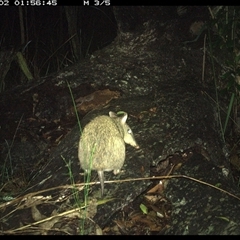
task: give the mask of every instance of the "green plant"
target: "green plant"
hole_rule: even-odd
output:
[[[80,230],[81,235],[84,234],[84,230],[85,222],[87,214],[87,208],[89,200],[89,184],[91,177],[91,171],[88,171],[87,174],[84,174],[84,184],[85,182],[84,189],[84,204],[85,208],[84,209],[83,216],[84,216],[81,222]],[[73,92],[72,94],[71,88],[68,82],[67,83],[71,97],[73,103],[75,114],[76,115],[79,128],[79,132],[81,136],[82,133],[82,129],[76,106],[74,99]],[[73,189],[73,193],[74,199],[76,203],[79,208],[82,206],[82,202],[80,201],[77,188],[74,187]],[[67,166],[71,182],[72,185],[75,186],[75,184],[71,169],[71,165],[66,163],[66,160],[65,162]],[[91,158],[89,162],[90,166],[89,170],[90,168],[91,170],[92,158],[93,154],[94,154],[95,149],[96,148],[92,149]]]
[[[23,117],[23,115],[22,115],[20,120],[19,121],[13,137],[13,138],[10,145],[8,142],[8,141],[5,140],[7,146],[8,152],[2,166],[1,167],[1,185],[6,182],[10,180],[10,179],[13,174],[13,170],[11,154],[11,150],[15,140],[17,133],[18,130]]]
[[[209,28],[215,33],[212,37],[209,30],[209,45],[211,61],[214,77],[216,93],[216,100],[218,107],[218,113],[220,117],[219,103],[218,98],[218,91],[219,87],[216,85],[225,86],[221,88],[222,92],[227,93],[230,98],[228,106],[228,110],[223,126],[221,129],[223,139],[225,139],[226,130],[228,125],[231,118],[233,119],[234,126],[233,133],[236,133],[237,129],[238,128],[236,124],[238,115],[238,108],[240,97],[240,44],[239,40],[240,34],[240,21],[239,17],[240,11],[240,6],[217,6],[219,7],[212,8],[208,7],[210,13],[212,18],[209,24]],[[215,70],[214,61],[217,59],[222,68],[223,72],[220,79],[220,83],[217,84],[217,78],[215,74]]]

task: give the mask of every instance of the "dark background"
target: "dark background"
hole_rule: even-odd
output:
[[[72,37],[69,33],[65,10],[64,6],[50,7],[46,6],[40,7],[22,7],[24,30],[24,41],[21,40],[21,35],[19,11],[19,7],[0,7],[0,51],[13,49],[22,52],[28,64],[30,70],[33,74],[35,78],[39,78],[60,70],[84,58],[93,52],[111,43],[117,34],[117,26],[113,14],[112,7],[76,6],[72,7],[77,14],[76,24],[78,32],[76,33],[80,42],[81,50],[80,48],[79,59],[74,58],[72,52],[71,41]],[[12,62],[10,70],[5,78],[6,88],[7,89],[16,84],[23,83],[20,79],[21,71],[16,61]]]

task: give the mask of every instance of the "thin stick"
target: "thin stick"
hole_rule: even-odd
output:
[[[117,183],[133,181],[153,180],[162,179],[181,178],[183,178],[188,179],[213,188],[217,190],[225,193],[232,197],[233,197],[239,200],[240,202],[240,197],[237,196],[225,190],[215,186],[209,183],[196,179],[195,178],[183,175],[172,175],[168,176],[163,176],[140,178],[127,179],[121,180],[116,180],[106,181],[103,183]],[[23,200],[30,198],[28,197],[33,197],[42,193],[58,189],[64,189],[80,187],[82,189],[84,185],[91,185],[100,184],[100,182],[90,182],[88,183],[83,183],[72,185],[67,185],[59,186],[47,189],[42,190],[37,192],[27,194],[23,196],[19,197],[15,199],[10,202],[5,203],[0,205],[0,209],[4,207],[8,206],[20,201],[25,201]]]

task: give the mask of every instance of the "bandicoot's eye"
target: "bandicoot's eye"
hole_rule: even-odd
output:
[[[127,132],[130,134],[132,134],[132,130],[130,129],[131,128],[127,129]]]

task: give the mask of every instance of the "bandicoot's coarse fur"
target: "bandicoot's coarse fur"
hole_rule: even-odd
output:
[[[87,172],[93,170],[97,170],[98,174],[101,185],[101,191],[102,197],[104,190],[104,171],[113,171],[115,175],[119,172],[123,165],[125,160],[125,143],[129,144],[136,148],[140,148],[139,147],[135,140],[131,129],[126,123],[127,117],[128,117],[127,113],[123,112],[123,116],[119,116],[113,112],[109,111],[109,116],[103,115],[95,117],[91,122],[86,125],[84,129],[81,137],[79,142],[79,146],[78,155],[81,167]]]

